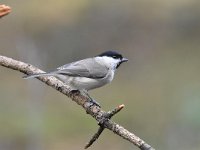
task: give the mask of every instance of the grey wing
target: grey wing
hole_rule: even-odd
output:
[[[96,62],[94,58],[89,58],[87,59],[82,60],[75,62],[73,62],[69,64],[64,65],[56,69],[59,69],[55,72],[58,74],[59,74],[71,76],[80,77],[94,78],[96,79],[100,78],[104,78],[106,75],[108,71],[107,67],[103,66]]]

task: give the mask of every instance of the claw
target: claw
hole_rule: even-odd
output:
[[[101,107],[99,103],[92,98],[88,93],[87,91],[83,90],[82,92],[90,99],[90,103],[91,102],[96,105],[96,106]]]
[[[100,103],[99,103],[93,99],[90,98],[90,101],[94,104],[101,108]]]

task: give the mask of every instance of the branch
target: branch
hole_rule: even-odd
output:
[[[99,126],[100,126],[98,130],[93,136],[90,141],[86,144],[85,149],[86,149],[92,145],[98,138],[105,128],[103,125],[104,121],[104,120],[100,122],[99,121]],[[105,119],[110,119],[121,110],[124,108],[124,104],[120,105],[116,108],[111,111],[109,111],[105,116],[104,115]]]
[[[36,79],[38,79],[43,82],[62,93],[70,98],[84,109],[86,110],[86,112],[96,119],[96,120],[103,129],[106,128],[112,131],[116,134],[127,140],[135,145],[142,150],[154,150],[154,148],[149,145],[144,141],[138,137],[134,134],[130,132],[126,129],[118,124],[112,121],[110,118],[125,106],[121,105],[120,106],[120,107],[109,112],[108,113],[103,110],[98,106],[93,104],[90,98],[80,92],[72,93],[70,87],[66,85],[62,82],[54,77],[39,77]],[[28,75],[31,74],[40,73],[45,72],[37,68],[32,65],[3,56],[0,55],[0,65],[8,68],[16,70]],[[99,128],[99,132],[103,132],[101,130]]]
[[[8,6],[4,5],[0,5],[0,18],[10,13],[11,12],[11,8]]]

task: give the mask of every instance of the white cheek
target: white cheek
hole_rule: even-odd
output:
[[[106,66],[106,67],[111,69],[115,69],[117,65],[120,61],[119,59],[115,59],[111,57],[103,56],[105,57],[97,57],[95,58],[97,62],[101,64]]]
[[[114,70],[115,70],[117,66],[120,61],[121,60],[114,59],[112,57],[110,61],[108,61],[109,68],[113,69]]]

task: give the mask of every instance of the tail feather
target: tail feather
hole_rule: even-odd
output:
[[[44,76],[52,76],[54,74],[50,73],[39,73],[37,74],[27,75],[22,78],[26,79],[35,78],[37,77]]]

